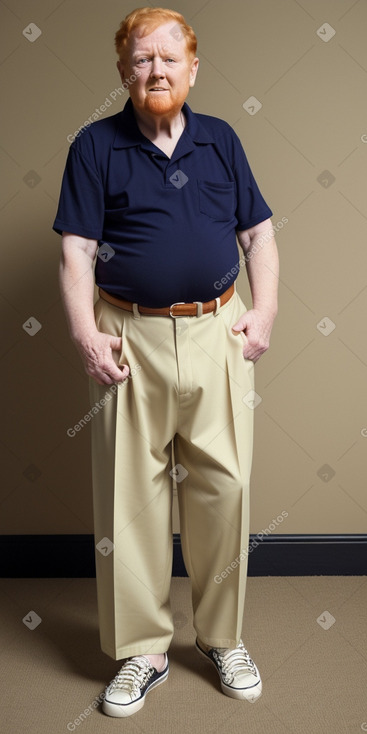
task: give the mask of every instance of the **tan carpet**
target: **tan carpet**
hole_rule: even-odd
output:
[[[0,642],[1,656],[1,731],[7,734],[66,734],[70,731],[86,734],[125,732],[132,734],[223,734],[288,734],[360,734],[367,729],[367,576],[361,577],[282,577],[249,578],[242,639],[261,671],[264,687],[262,697],[254,704],[230,699],[221,694],[216,670],[197,654],[194,647],[189,579],[172,579],[172,606],[175,622],[175,636],[169,653],[170,673],[168,680],[148,695],[143,709],[129,719],[113,719],[103,715],[98,705],[98,696],[117,671],[119,665],[100,652],[97,623],[95,579],[70,579],[0,580],[0,598],[2,617]],[[37,620],[35,613],[43,620],[34,629],[30,629]]]

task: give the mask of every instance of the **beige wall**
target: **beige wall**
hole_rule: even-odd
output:
[[[189,100],[193,110],[225,118],[240,135],[261,190],[274,211],[273,222],[288,220],[277,236],[281,260],[280,309],[269,352],[258,362],[256,390],[262,399],[255,412],[256,438],[252,487],[252,533],[265,529],[283,510],[289,517],[274,531],[289,533],[364,533],[367,516],[365,457],[367,448],[366,367],[367,245],[366,167],[367,161],[366,48],[367,7],[364,0],[256,0],[252,1],[187,0],[173,4],[195,27],[199,41],[200,72]],[[92,526],[89,426],[70,439],[65,432],[88,411],[87,379],[67,333],[58,290],[59,237],[51,231],[68,144],[67,139],[119,85],[112,39],[121,18],[136,6],[134,2],[102,2],[46,0],[9,0],[0,4],[1,43],[0,72],[3,107],[1,216],[2,246],[1,296],[3,323],[1,346],[2,398],[0,533],[91,533]],[[33,316],[42,328],[31,337],[22,326]],[[253,95],[263,106],[251,115],[242,105]],[[245,272],[240,272],[239,290],[249,304]],[[109,107],[106,114],[116,113],[125,101],[121,97]],[[33,42],[36,32],[29,33],[29,23],[37,24],[42,34]],[[337,32],[330,40],[326,22]],[[179,526],[175,507],[175,531]],[[335,327],[326,337],[332,321]]]

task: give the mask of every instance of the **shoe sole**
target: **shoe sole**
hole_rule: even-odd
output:
[[[220,682],[223,693],[229,697],[238,700],[246,700],[252,703],[259,699],[262,694],[262,684],[261,680],[255,685],[245,689],[235,689],[225,684],[220,677]],[[197,652],[204,658],[213,665],[220,676],[218,669],[215,663],[206,652],[202,650],[196,642],[195,644]],[[259,676],[259,672],[255,664],[256,671]]]
[[[153,682],[147,689],[144,695],[136,701],[126,704],[113,703],[104,699],[102,706],[102,712],[109,716],[121,718],[130,716],[139,711],[144,705],[146,696],[151,690],[167,680],[169,672],[169,667],[168,667],[163,676]]]

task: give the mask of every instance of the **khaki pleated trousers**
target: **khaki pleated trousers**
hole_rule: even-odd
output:
[[[203,643],[219,647],[235,647],[241,636],[246,583],[249,524],[249,481],[251,468],[253,436],[253,414],[248,398],[254,388],[254,365],[242,357],[243,339],[232,334],[231,328],[246,309],[236,291],[231,299],[214,314],[192,317],[135,316],[100,299],[95,304],[96,325],[100,331],[122,337],[122,351],[118,361],[129,365],[132,375],[119,386],[100,386],[91,379],[93,489],[98,607],[102,650],[116,660],[138,654],[161,653],[168,650],[174,632],[169,596],[172,568],[172,477],[176,476],[180,518],[181,543],[186,568],[191,580],[194,629]],[[172,441],[175,463],[172,468]]]

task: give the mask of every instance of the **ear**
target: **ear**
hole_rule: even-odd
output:
[[[190,77],[189,86],[192,87],[194,86],[196,79],[198,69],[199,65],[199,60],[196,56],[191,63],[190,72]]]
[[[116,62],[116,65],[120,75],[120,77],[123,83],[124,83],[125,79],[124,68],[121,61],[120,60]]]

